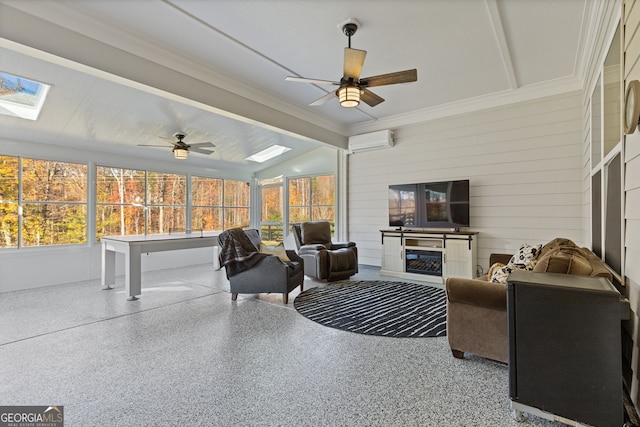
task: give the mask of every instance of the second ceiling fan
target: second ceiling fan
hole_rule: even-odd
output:
[[[176,159],[186,160],[190,151],[202,154],[209,155],[213,153],[213,150],[205,149],[207,147],[216,147],[212,142],[204,142],[187,144],[184,140],[187,134],[180,132],[174,134],[175,141],[169,138],[164,137],[160,137],[173,145],[172,152]],[[152,144],[136,144],[139,146],[162,147],[166,147],[166,144],[162,145]]]
[[[350,41],[344,51],[344,66],[343,77],[338,81],[323,80],[288,76],[285,80],[290,81],[340,86],[337,90],[329,93],[310,104],[314,106],[321,105],[335,96],[339,98],[340,104],[344,107],[357,107],[362,100],[372,108],[385,100],[368,89],[372,87],[417,81],[417,70],[413,69],[374,76],[360,78],[367,51],[351,48],[351,36],[356,32],[360,25],[355,19],[349,19],[341,28]]]

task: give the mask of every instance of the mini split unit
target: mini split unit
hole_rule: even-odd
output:
[[[393,133],[390,129],[358,135],[353,136],[349,138],[349,148],[348,152],[352,154],[360,152],[376,150],[390,148],[394,146]]]

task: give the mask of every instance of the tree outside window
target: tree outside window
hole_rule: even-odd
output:
[[[333,175],[324,175],[320,176],[292,178],[288,180],[289,211],[289,224],[295,224],[310,221],[328,221],[333,225],[335,222],[335,179]]]
[[[18,157],[4,156],[0,156],[0,232],[1,234],[0,247],[6,248],[11,247],[17,247],[18,243],[18,231],[19,225],[18,216],[19,196],[18,192],[19,186],[18,175],[19,161]]]
[[[192,215],[191,224],[192,230],[205,231],[223,230],[223,179],[192,176],[191,181],[192,205]]]
[[[228,229],[238,227],[247,228],[250,224],[250,183],[242,181],[224,180],[224,229]]]
[[[7,156],[0,156],[0,247],[23,247],[86,243],[87,235],[87,166],[83,164]]]
[[[238,227],[247,228],[250,223],[250,186],[248,182],[222,179],[192,176],[191,181],[192,203],[192,230],[214,231]]]
[[[264,179],[260,180],[261,196],[261,233],[262,239],[267,241],[278,242],[282,241],[284,237],[283,232],[284,227],[283,208],[283,177]]]
[[[105,235],[124,235],[168,233],[185,231],[186,210],[186,179],[184,175],[142,171],[120,168],[98,166],[96,172],[96,235],[97,239]]]

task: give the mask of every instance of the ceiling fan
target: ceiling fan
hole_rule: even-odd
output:
[[[342,107],[357,107],[362,100],[372,108],[385,100],[368,89],[372,87],[417,81],[417,70],[413,69],[363,78],[360,77],[367,51],[351,48],[351,37],[361,25],[354,19],[349,19],[342,26],[343,33],[349,38],[348,46],[344,51],[344,69],[343,76],[339,82],[335,81],[323,80],[288,76],[285,80],[305,83],[335,85],[340,87],[334,92],[333,91],[309,104],[313,106],[321,105],[336,95]]]
[[[209,155],[215,151],[202,148],[203,147],[216,147],[212,142],[205,142],[189,144],[183,141],[187,135],[183,133],[175,133],[174,138],[178,139],[175,141],[166,137],[159,137],[164,139],[173,145],[172,151],[176,159],[187,159],[189,151],[192,151],[197,153]],[[138,144],[138,146],[165,147],[167,145],[146,144]]]

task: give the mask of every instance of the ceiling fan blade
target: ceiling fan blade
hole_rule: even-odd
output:
[[[332,92],[328,93],[322,97],[311,103],[309,105],[313,106],[317,106],[322,105],[326,102],[332,98],[336,96],[335,92]]]
[[[202,143],[197,143],[189,144],[189,148],[191,149],[194,147],[215,147],[215,145],[211,142],[200,142]]]
[[[203,154],[209,155],[213,153],[215,151],[211,150],[207,150],[199,148],[193,148],[193,146],[192,145],[190,149],[189,147],[189,151],[198,153]]]
[[[363,50],[354,49],[350,48],[345,48],[344,53],[344,79],[349,80],[350,78],[356,81],[359,79],[363,66],[367,52]]]
[[[173,145],[177,147],[181,147],[181,145],[177,142],[172,139],[171,139],[167,137],[160,136],[161,139],[165,140]]]
[[[363,78],[359,81],[361,85],[367,87],[371,87],[387,85],[401,83],[413,82],[417,81],[417,69],[412,69],[403,71]]]
[[[367,89],[363,89],[360,99],[367,104],[372,107],[376,106],[380,103],[385,101],[383,98],[377,95],[371,91]]]
[[[316,84],[321,84],[319,85],[325,84],[338,85],[341,83],[339,82],[331,81],[318,79],[314,79],[299,77],[295,77],[289,76],[284,79],[288,81]]]

